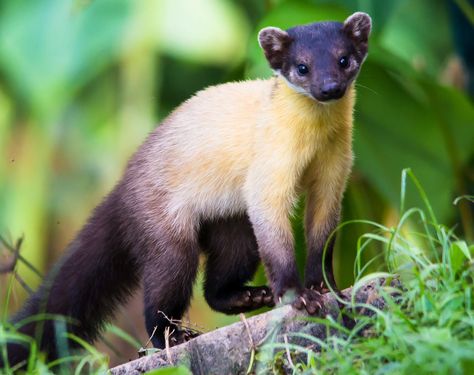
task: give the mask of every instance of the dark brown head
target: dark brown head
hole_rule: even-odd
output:
[[[339,99],[344,96],[347,88],[356,77],[367,54],[368,48],[368,39],[371,29],[371,17],[365,13],[356,12],[343,22],[322,22],[290,28],[286,31],[273,27],[268,27],[261,30],[258,36],[259,42],[272,69],[285,78],[289,85],[299,92],[322,102]]]

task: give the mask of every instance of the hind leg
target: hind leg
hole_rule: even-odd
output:
[[[264,306],[274,306],[272,291],[267,286],[253,287],[245,285],[254,275],[260,260],[255,236],[250,222],[246,214],[229,218],[215,220],[203,224],[200,235],[200,244],[206,253],[207,258],[204,291],[206,300],[213,309],[227,314],[232,314],[254,310]]]
[[[168,326],[172,334],[169,341],[171,347],[192,338],[188,331],[181,331],[176,325],[169,320],[180,320],[188,308],[191,300],[193,285],[197,273],[199,254],[197,243],[192,238],[187,240],[182,237],[177,240],[161,236],[155,252],[148,252],[143,271],[146,328],[155,348],[165,348],[165,331]]]

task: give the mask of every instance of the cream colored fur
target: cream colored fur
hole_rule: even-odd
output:
[[[136,204],[146,203],[138,212],[147,214],[152,229],[154,222],[168,223],[167,227],[175,232],[177,236],[195,233],[201,219],[232,215],[247,211],[256,230],[260,227],[272,228],[271,236],[286,241],[292,241],[289,217],[299,194],[306,190],[311,197],[308,204],[309,214],[315,218],[311,221],[316,226],[323,224],[339,205],[352,162],[352,113],[354,96],[352,87],[341,100],[323,105],[291,89],[280,76],[271,79],[222,84],[199,92],[173,112],[154,132],[132,160],[130,170],[131,189],[136,191]],[[157,198],[165,195],[166,199]]]

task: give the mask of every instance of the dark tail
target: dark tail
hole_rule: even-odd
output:
[[[20,324],[25,318],[46,313],[67,317],[66,326],[68,332],[89,342],[96,339],[107,319],[111,317],[116,307],[126,299],[137,285],[140,277],[140,270],[131,250],[133,239],[129,237],[134,232],[121,204],[119,191],[117,187],[96,209],[87,223],[69,247],[67,252],[45,279],[42,285],[26,302],[24,306],[12,319],[12,323]],[[67,343],[69,348],[77,347],[78,343],[59,336],[56,321],[39,317],[39,321],[22,325],[17,331],[34,338],[42,351],[46,352],[50,360],[63,354]],[[14,343],[7,345],[9,365],[15,365],[27,359],[29,354],[29,347]]]

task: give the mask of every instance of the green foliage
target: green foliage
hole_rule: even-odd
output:
[[[271,74],[255,39],[260,27],[270,25],[282,27],[328,19],[342,20],[357,9],[368,12],[375,22],[368,57],[357,84],[358,99],[355,114],[355,167],[344,201],[343,220],[368,219],[390,227],[400,215],[398,190],[400,170],[409,166],[414,170],[431,198],[434,212],[441,222],[454,226],[458,240],[452,241],[452,266],[457,269],[464,264],[458,252],[465,253],[464,238],[473,238],[473,209],[465,198],[452,206],[453,197],[474,194],[474,111],[471,99],[460,89],[441,82],[454,51],[451,35],[452,24],[447,15],[447,1],[411,0],[267,0],[171,0],[149,1],[117,0],[7,0],[0,3],[0,210],[0,234],[14,238],[25,237],[21,256],[35,267],[28,267],[23,260],[16,271],[33,290],[42,279],[32,269],[45,270],[64,248],[84,222],[90,212],[118,179],[128,158],[155,124],[198,89],[225,81],[267,76]],[[373,259],[366,270],[387,269],[383,257],[374,258],[384,246],[380,241],[370,241],[359,254],[354,247],[360,232],[370,230],[367,222],[342,227],[339,233],[335,257],[336,277],[341,287],[352,285],[358,272],[352,268],[355,258],[362,265]],[[0,274],[0,301],[8,301],[0,310],[3,314],[14,310],[27,295],[20,286]],[[199,289],[191,316],[208,328],[228,323],[229,318],[205,310]],[[297,258],[301,267],[305,257],[303,230],[300,222],[302,203],[293,223],[297,239]],[[409,187],[407,206],[418,206],[421,200]],[[470,18],[473,10],[466,1],[456,1]],[[114,333],[126,341],[135,342],[130,336]],[[259,282],[264,282],[263,273],[259,273]]]
[[[16,332],[15,327],[11,327],[6,323],[0,324],[0,355],[6,367],[0,369],[0,373],[7,375],[16,373],[39,374],[106,374],[109,367],[107,356],[101,353],[91,345],[80,338],[70,334],[65,331],[65,326],[60,317],[49,316],[40,314],[33,319],[40,320],[54,319],[56,323],[56,329],[64,333],[63,337],[77,342],[82,349],[80,352],[70,352],[66,344],[60,346],[62,351],[60,358],[54,361],[48,362],[45,357],[44,353],[39,352],[35,341],[30,337],[25,336],[20,333]],[[8,366],[6,343],[15,342],[30,346],[30,354],[25,363],[20,363],[12,367]]]
[[[181,366],[177,367],[174,367],[159,369],[147,372],[146,375],[191,375],[191,374],[190,370],[185,367]]]
[[[400,278],[401,287],[381,286],[377,292],[386,300],[386,310],[381,310],[366,304],[340,300],[346,307],[346,311],[358,322],[351,331],[332,319],[317,319],[337,332],[337,336],[331,334],[326,340],[312,339],[321,349],[321,354],[293,345],[269,345],[270,349],[281,348],[302,354],[304,358],[294,356],[293,366],[284,351],[279,351],[274,360],[279,362],[279,367],[286,366],[292,368],[293,373],[364,374],[468,374],[474,370],[474,305],[473,301],[474,281],[474,245],[458,238],[451,229],[438,223],[424,192],[413,174],[407,171],[426,204],[424,210],[418,207],[410,208],[403,212],[399,224],[394,227],[386,227],[373,222],[374,231],[361,236],[357,249],[359,256],[368,242],[380,241],[384,249],[383,254],[389,273],[365,275],[365,271],[356,265],[358,271],[353,296],[359,286],[371,278],[385,276],[388,281],[392,278]],[[359,313],[360,309],[370,309],[374,315],[369,317]],[[277,367],[274,361],[271,368]],[[406,187],[403,182],[402,192]],[[268,365],[262,369],[268,370]]]
[[[22,0],[5,2],[0,19],[0,41],[2,45],[0,52],[0,62],[10,85],[18,94],[27,106],[40,115],[63,109],[76,95],[78,91],[105,70],[125,57],[134,53],[137,48],[147,44],[168,54],[198,61],[226,63],[242,55],[245,37],[246,24],[238,14],[231,14],[233,8],[226,2],[206,1],[200,3],[201,9],[192,9],[200,4],[187,4],[183,1],[165,1],[145,6],[126,0],[112,0],[92,1],[84,5],[74,0],[59,1],[53,0],[34,2]],[[180,16],[185,7],[187,11],[201,11],[201,22],[209,22],[209,27],[203,29],[194,18],[184,18]],[[207,43],[212,37],[213,43]]]

